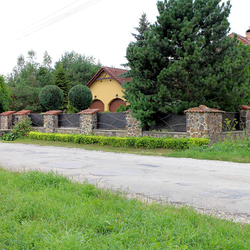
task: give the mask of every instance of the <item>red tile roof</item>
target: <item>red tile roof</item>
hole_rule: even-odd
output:
[[[122,82],[132,81],[132,78],[124,78],[119,76],[119,75],[127,72],[128,71],[124,69],[120,69],[109,67],[102,67],[92,78],[92,79],[85,85],[89,87],[103,72],[106,72],[108,74],[121,85],[124,83]]]
[[[95,113],[100,111],[100,109],[86,109],[88,110],[84,110],[78,113],[78,114],[82,115],[80,114],[95,114]]]
[[[55,115],[63,112],[60,110],[52,110],[48,111],[42,114],[47,115]]]
[[[250,106],[247,105],[243,105],[241,108],[241,109],[246,110],[250,110]]]
[[[13,115],[23,115],[27,114],[31,112],[31,110],[23,110],[19,111]]]
[[[17,111],[4,111],[6,112],[0,113],[0,115],[2,115],[8,116],[15,113]]]
[[[232,33],[228,36],[231,37],[235,35],[237,35],[237,39],[243,43],[245,45],[249,45],[250,43],[250,38],[239,35],[235,33]]]
[[[225,111],[220,110],[212,108],[210,108],[204,105],[200,105],[199,107],[190,108],[184,111],[184,113],[188,112],[203,113],[225,113]]]

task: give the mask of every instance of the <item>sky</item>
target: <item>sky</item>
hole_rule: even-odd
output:
[[[61,57],[64,53],[74,51],[88,57],[94,57],[96,62],[100,62],[104,66],[109,66],[121,68],[121,64],[126,63],[126,49],[129,43],[134,40],[131,33],[136,33],[134,27],[138,27],[140,17],[143,13],[147,13],[147,18],[150,23],[155,23],[158,13],[156,4],[158,0],[128,0],[124,1],[118,0],[45,0],[41,1],[27,0],[10,0],[6,1],[0,0],[0,7],[1,11],[0,20],[1,33],[0,46],[0,74],[8,75],[17,63],[17,58],[21,55],[27,57],[28,51],[32,50],[36,52],[37,62],[42,64],[44,52],[47,51],[52,58],[52,67]],[[231,31],[244,36],[246,31],[250,25],[249,11],[250,9],[250,0],[231,0],[232,7],[229,19]]]

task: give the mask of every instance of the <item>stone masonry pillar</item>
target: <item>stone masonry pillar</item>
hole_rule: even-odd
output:
[[[244,105],[241,107],[240,114],[240,129],[244,129],[247,137],[250,137],[250,106]]]
[[[15,120],[15,124],[19,123],[20,122],[25,118],[29,115],[27,114],[30,114],[31,110],[20,110],[22,111],[18,111],[18,112],[14,114]]]
[[[97,127],[97,119],[100,109],[86,109],[88,110],[84,110],[78,113],[80,116],[80,133],[85,135],[89,135],[92,133],[93,129],[96,129]]]
[[[142,133],[141,122],[139,121],[135,118],[133,118],[131,111],[132,110],[128,110],[124,112],[126,116],[126,137],[142,137]]]
[[[44,132],[47,133],[54,133],[56,128],[58,128],[58,114],[63,112],[60,110],[50,110],[52,111],[48,111],[44,113],[43,112],[44,118]]]
[[[8,111],[4,112],[0,114],[1,116],[1,120],[0,129],[4,130],[11,129],[13,125],[13,114],[16,112],[14,111]]]
[[[205,138],[208,136],[211,141],[214,142],[218,141],[220,136],[222,132],[222,114],[226,112],[225,111],[217,110],[218,109],[208,108],[208,107],[204,105],[200,105],[199,107],[191,108],[183,112],[186,113],[186,127],[187,137],[190,137]]]

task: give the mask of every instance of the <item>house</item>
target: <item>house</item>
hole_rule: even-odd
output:
[[[107,111],[115,112],[117,108],[121,105],[126,106],[126,100],[123,98],[122,87],[123,82],[131,81],[133,78],[124,78],[118,75],[128,72],[126,70],[109,67],[102,67],[92,78],[86,85],[91,90],[93,97],[93,101],[90,107],[92,109],[100,108],[100,112]]]
[[[250,27],[246,32],[246,37],[242,36],[237,34],[237,35],[237,39],[243,43],[245,45],[250,45]],[[233,36],[236,35],[235,33],[232,33],[228,36],[231,37]]]

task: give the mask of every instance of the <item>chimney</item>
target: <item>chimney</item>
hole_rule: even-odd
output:
[[[249,27],[246,32],[246,37],[250,39],[250,27]]]

